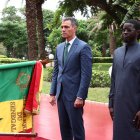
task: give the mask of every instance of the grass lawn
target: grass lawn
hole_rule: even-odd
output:
[[[97,88],[89,88],[88,96],[87,100],[90,100],[99,102],[108,103],[108,98],[109,90],[111,89],[107,88],[99,88],[95,87]]]
[[[112,63],[93,63],[93,69],[92,67],[93,70],[102,71],[108,71],[110,66],[112,66]]]
[[[108,102],[108,98],[109,88],[89,88],[88,98],[86,99],[99,102],[107,103]],[[50,90],[51,83],[49,82],[44,81],[43,84],[42,94],[43,93],[47,93],[48,94]]]

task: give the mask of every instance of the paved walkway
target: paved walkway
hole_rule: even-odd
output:
[[[109,115],[108,109],[106,104],[105,104],[94,102],[87,101],[84,108],[84,119],[86,135],[86,140],[112,140],[112,123],[111,119]],[[42,94],[41,99],[40,110],[40,114],[34,117],[34,124],[35,132],[39,133],[38,134],[38,138],[35,139],[37,140],[61,140],[59,128],[58,116],[57,111],[57,107],[55,106],[53,107],[49,104],[48,95]]]

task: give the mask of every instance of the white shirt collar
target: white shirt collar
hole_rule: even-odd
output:
[[[72,40],[69,41],[69,42],[71,46],[76,38],[76,35]],[[66,42],[67,44],[67,41]]]
[[[76,38],[76,36],[71,40],[69,41],[70,45],[68,47],[68,52],[69,52],[71,47],[73,43]],[[67,44],[67,39],[66,42]]]

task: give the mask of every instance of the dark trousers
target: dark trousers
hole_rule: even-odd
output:
[[[63,92],[57,102],[58,110],[59,119],[60,127],[61,134],[62,140],[85,140],[85,132],[84,128],[82,114],[83,116],[83,108],[75,108],[74,106],[74,102],[72,101],[68,101],[66,100],[64,94],[63,96]]]

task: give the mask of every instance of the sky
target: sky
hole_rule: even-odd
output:
[[[41,6],[45,9],[46,9],[54,11],[58,8],[59,3],[57,2],[60,0],[49,0],[45,1],[45,3]],[[17,8],[23,7],[25,4],[25,0],[9,0],[8,4],[7,5],[7,6],[15,6]],[[1,14],[2,10],[6,5],[6,4],[7,0],[1,0],[0,5],[0,16],[1,18]],[[83,19],[83,18],[80,13],[79,11],[75,16],[75,17],[79,19]]]
[[[7,0],[1,0],[0,5],[0,16],[1,18],[1,13],[4,7],[6,7],[6,5],[8,6],[16,6],[14,7],[19,8],[24,7],[25,3],[25,0],[9,0],[10,1],[6,4],[7,1]],[[58,5],[58,0],[48,0],[41,6],[45,9],[47,9],[55,11],[57,9]]]
[[[48,0],[43,4],[43,8],[48,9],[55,11],[57,9],[58,5],[58,0]],[[8,4],[7,5],[7,6],[15,6],[17,8],[23,7],[25,4],[25,0],[9,0]],[[2,10],[5,6],[6,6],[6,4],[7,0],[1,0],[0,9],[1,12]]]

